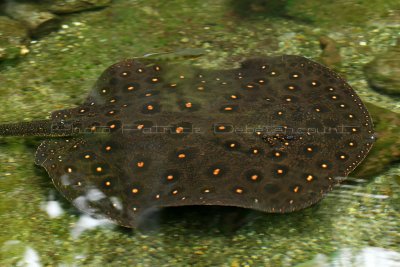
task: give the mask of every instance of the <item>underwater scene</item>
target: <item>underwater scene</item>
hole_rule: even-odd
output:
[[[393,0],[351,1],[249,0],[172,0],[168,1],[144,0],[3,0],[0,6],[0,266],[215,266],[238,267],[266,266],[323,267],[398,267],[400,262],[400,2]]]

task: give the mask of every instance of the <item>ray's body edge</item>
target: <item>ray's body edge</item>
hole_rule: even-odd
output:
[[[192,203],[178,202],[172,202],[159,205],[153,205],[144,207],[127,221],[121,220],[120,219],[103,212],[93,211],[93,207],[89,204],[85,209],[75,203],[75,199],[71,199],[69,195],[60,190],[61,195],[72,203],[74,207],[81,211],[98,219],[107,219],[121,226],[129,228],[137,228],[140,224],[145,223],[145,219],[146,219],[160,209],[167,208],[189,206],[217,206],[222,208],[229,207],[233,207],[249,209],[255,211],[276,214],[286,214],[298,212],[317,204],[322,200],[325,195],[332,191],[333,187],[330,187],[328,191],[321,192],[319,196],[302,203],[297,203],[285,209],[264,208],[256,203],[252,206],[243,204],[241,201],[236,201],[232,199],[220,200],[208,200],[194,199]],[[51,177],[53,184],[58,184],[57,180]],[[41,166],[47,171],[47,168],[37,164]]]
[[[195,198],[188,202],[176,200],[167,200],[159,204],[150,200],[147,201],[140,212],[136,212],[129,223],[120,220],[120,216],[107,215],[107,212],[100,212],[100,213],[121,225],[129,227],[136,227],[141,215],[145,213],[149,210],[165,207],[183,206],[190,205],[204,205],[233,206],[247,208],[272,213],[288,213],[306,208],[320,201],[326,194],[332,190],[333,186],[339,183],[345,179],[336,179],[326,188],[317,193],[314,197],[308,199],[302,202],[296,202],[292,205],[287,205],[286,207],[277,209],[266,206],[258,205],[257,203],[241,202],[240,199],[227,198],[203,200],[199,198]],[[71,201],[77,208],[82,210],[81,207],[75,205],[74,200],[68,191],[60,190],[60,176],[51,175],[52,170],[47,166],[49,157],[46,147],[47,142],[45,141],[40,146],[36,153],[36,164],[44,167],[51,177],[53,182],[66,199]],[[57,134],[49,134],[48,129],[43,132],[38,134],[38,128],[25,131],[22,135],[36,134],[34,135],[45,136],[61,137],[65,140],[69,140],[72,136],[72,142],[81,142],[84,137],[78,138],[79,134],[61,131]],[[341,176],[345,177],[355,169],[362,161],[371,149],[373,144],[373,140],[371,140],[371,144],[367,146],[363,146],[363,152],[357,155],[358,159],[350,169],[343,171]],[[70,115],[70,111],[74,111],[77,109],[72,109],[53,113],[53,118],[50,122],[58,124],[64,120],[59,115],[64,113]],[[118,69],[125,64],[131,64],[132,60],[126,60],[121,63],[114,64],[107,70],[113,70]],[[108,82],[108,74],[103,74],[100,78],[98,83]],[[367,112],[365,105],[361,101],[359,97],[354,92],[353,98],[357,99],[363,109]],[[339,76],[336,77],[347,85],[346,89],[353,92],[350,86]],[[0,135],[10,135],[8,132],[2,131],[0,125]],[[9,132],[13,135],[18,132],[18,124],[16,129]],[[89,102],[97,98],[92,96],[87,97]],[[369,129],[373,130],[372,120],[370,119]],[[280,61],[284,62],[287,56],[281,56]],[[234,71],[240,71],[242,68],[231,70]],[[90,214],[90,210],[82,209]],[[153,63],[145,66],[155,66]],[[72,115],[69,120],[74,120]],[[113,137],[112,132],[108,136]],[[101,89],[101,85],[96,86]]]

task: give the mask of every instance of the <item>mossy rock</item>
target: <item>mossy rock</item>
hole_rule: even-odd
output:
[[[389,50],[383,54],[379,55],[372,61],[365,66],[364,71],[369,84],[373,88],[384,93],[391,95],[400,95],[400,41],[399,39],[397,45]]]
[[[16,58],[21,55],[21,51],[24,47],[24,44],[29,40],[28,36],[27,31],[20,23],[5,16],[0,16],[0,61],[8,59],[12,59]]]
[[[105,7],[111,4],[111,0],[74,0],[64,1],[56,0],[54,1],[46,1],[47,6],[46,4],[48,10],[56,14],[64,14],[77,12],[94,9],[101,8]]]
[[[389,168],[391,164],[395,163],[400,161],[400,114],[391,111],[377,106],[371,103],[365,103],[373,119],[374,124],[377,137],[377,140],[365,160],[358,166],[354,172],[349,175],[362,178],[370,178],[383,172]]]
[[[260,0],[254,0],[250,1],[246,0],[231,0],[229,3],[232,8],[233,8],[234,12],[242,17],[251,17],[258,16],[262,17],[267,16],[284,16],[286,7],[288,0],[276,0],[272,1]]]
[[[349,24],[358,25],[365,25],[365,23],[374,19],[385,18],[390,14],[390,10],[396,10],[400,9],[400,2],[397,0],[381,0],[359,1],[355,2],[346,0],[329,1],[297,0],[292,0],[287,2],[286,11],[287,16],[303,21],[326,26],[335,26],[342,27]]]

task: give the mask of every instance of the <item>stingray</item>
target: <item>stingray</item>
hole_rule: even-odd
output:
[[[102,73],[84,103],[78,107],[53,112],[49,120],[0,125],[0,136],[47,136],[36,152],[35,163],[45,168],[57,189],[79,209],[93,215],[106,217],[124,227],[136,227],[145,215],[163,207],[194,205],[236,206],[272,213],[285,213],[300,210],[318,202],[337,184],[344,180],[367,155],[374,142],[373,122],[365,106],[347,82],[332,70],[301,56],[285,55],[284,56],[251,58],[242,62],[239,68],[224,70],[208,70],[189,65],[145,59],[128,59],[112,65]]]

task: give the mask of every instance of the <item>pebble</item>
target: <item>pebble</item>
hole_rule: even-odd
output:
[[[189,38],[185,37],[184,37],[179,41],[183,43],[188,43],[189,42]]]
[[[382,54],[377,55],[372,61],[365,66],[364,71],[365,75],[370,86],[374,89],[380,92],[390,95],[400,95],[400,38],[394,47],[390,49],[386,52]]]
[[[54,1],[50,1],[50,4],[46,6],[48,10],[56,14],[65,14],[77,12],[105,7],[109,6],[111,4],[111,0],[71,0],[67,1],[61,0],[52,0]]]

